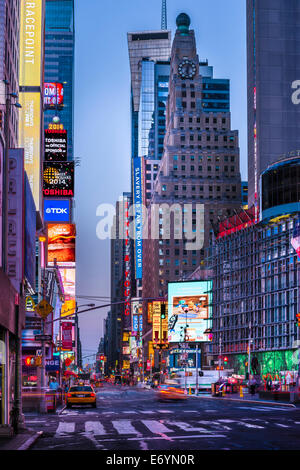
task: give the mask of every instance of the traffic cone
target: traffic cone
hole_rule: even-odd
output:
[[[191,385],[189,388],[189,395],[191,395]]]
[[[243,393],[243,388],[244,387],[240,386],[240,397],[242,398],[244,396]]]

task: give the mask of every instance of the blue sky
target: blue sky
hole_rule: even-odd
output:
[[[110,242],[98,240],[96,236],[96,207],[102,203],[115,203],[121,193],[130,189],[130,76],[127,43],[127,31],[160,30],[161,12],[161,0],[76,0],[75,20],[76,38],[75,63],[75,157],[81,159],[81,164],[76,173],[76,205],[75,214],[77,226],[77,295],[110,296]],[[231,83],[231,99],[232,129],[239,129],[242,179],[247,178],[247,135],[246,62],[246,13],[244,0],[215,0],[211,1],[195,0],[168,0],[168,26],[174,36],[176,16],[185,11],[191,18],[191,28],[195,30],[198,54],[201,59],[207,58],[210,65],[214,65],[214,77],[219,78],[229,78]],[[97,348],[103,332],[103,320],[107,312],[106,309],[84,314],[79,318],[84,355]],[[78,303],[85,304],[89,301],[83,300]]]

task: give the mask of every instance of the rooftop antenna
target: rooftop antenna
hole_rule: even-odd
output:
[[[162,8],[161,25],[161,30],[167,30],[167,2],[166,0],[162,0]]]

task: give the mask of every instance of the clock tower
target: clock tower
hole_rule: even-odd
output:
[[[208,61],[199,61],[196,47],[195,34],[190,28],[190,17],[183,12],[176,19],[177,28],[171,51],[169,92],[166,109],[166,133],[164,139],[164,150],[150,205],[178,206],[177,214],[181,214],[182,228],[176,229],[171,224],[168,240],[160,219],[160,238],[152,241],[150,232],[145,240],[143,285],[145,297],[161,297],[167,294],[168,282],[185,279],[197,269],[205,276],[207,265],[207,250],[214,231],[220,220],[233,214],[241,205],[241,183],[239,163],[239,154],[238,131],[231,129],[229,79],[213,78],[213,67],[208,65]],[[187,245],[187,230],[184,226],[186,219],[192,233],[198,236],[201,232],[203,243],[193,247]],[[200,226],[197,214],[199,204],[204,212]],[[151,206],[148,208],[148,230],[152,223]],[[186,216],[189,205],[190,215]]]

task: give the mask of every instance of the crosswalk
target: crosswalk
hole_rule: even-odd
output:
[[[137,419],[136,417],[129,419],[121,418],[117,419],[115,418],[100,420],[74,421],[60,421],[54,434],[56,438],[63,438],[71,435],[75,433],[92,436],[106,438],[118,436],[122,438],[126,436],[129,438],[140,438],[153,436],[172,439],[174,437],[176,440],[178,434],[197,435],[200,437],[206,436],[211,437],[225,437],[234,428],[242,430],[261,430],[265,429],[267,423],[265,421],[255,420],[255,424],[249,420],[229,420],[223,419],[211,421],[203,420],[193,420],[189,422],[169,419]]]

